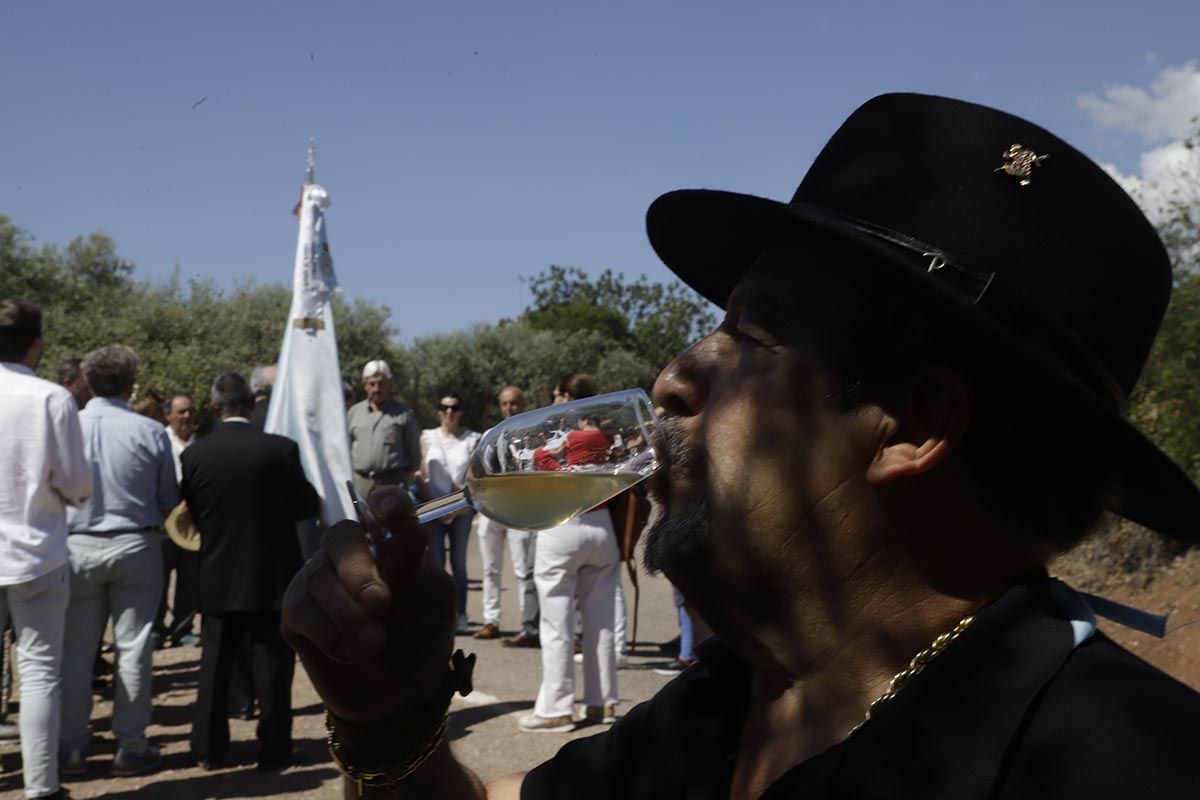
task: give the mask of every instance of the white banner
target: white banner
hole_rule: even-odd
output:
[[[321,517],[326,526],[354,516],[344,484],[352,475],[344,399],[330,294],[337,284],[326,236],[324,210],[332,203],[324,188],[310,181],[304,185],[298,209],[299,235],[295,261],[293,297],[265,427],[266,432],[283,435],[297,442],[304,471],[321,497]]]

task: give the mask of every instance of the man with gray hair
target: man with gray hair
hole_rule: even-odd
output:
[[[277,375],[277,364],[255,366],[251,372],[249,384],[254,397],[254,408],[249,418],[252,425],[260,431],[264,431],[273,385]]]
[[[349,408],[348,421],[355,486],[365,498],[378,486],[411,485],[414,473],[421,465],[420,428],[414,413],[407,405],[392,397],[391,388],[392,373],[386,361],[373,359],[365,365],[362,375],[367,398]]]
[[[258,769],[280,770],[293,761],[291,691],[295,656],[280,634],[280,602],[290,576],[302,561],[294,523],[318,513],[320,499],[303,472],[297,444],[287,437],[259,432],[248,422],[254,399],[244,376],[228,371],[213,381],[212,404],[222,420],[209,435],[182,453],[182,491],[201,534],[200,567],[201,658],[195,717],[190,737],[193,756],[203,768],[218,768],[228,756],[230,736],[226,708],[237,660],[246,654],[254,695],[260,704]]]
[[[91,734],[89,722],[92,707],[91,676],[94,653],[111,614],[116,650],[115,699],[111,728],[120,746],[111,766],[113,775],[128,776],[154,771],[162,765],[157,746],[150,743],[145,733],[152,712],[152,629],[163,582],[161,546],[165,516],[181,501],[169,437],[160,424],[133,411],[128,402],[139,370],[135,352],[122,344],[93,349],[83,360],[81,369],[95,396],[80,413],[85,452],[96,491],[82,509],[68,513],[71,598],[66,614],[60,769],[64,777],[86,774],[86,757]]]

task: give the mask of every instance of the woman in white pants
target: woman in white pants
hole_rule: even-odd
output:
[[[613,633],[620,560],[609,509],[602,505],[537,535],[534,578],[541,612],[540,631],[543,677],[533,712],[517,721],[521,729],[532,732],[566,732],[573,729],[574,685],[574,602],[577,598],[582,622],[583,645],[584,699],[588,721],[610,724],[615,721],[617,694],[616,654]],[[558,447],[556,457],[562,456],[565,468],[606,462],[612,441],[599,427],[598,420],[579,420],[579,429],[570,431]],[[597,392],[590,376],[578,373],[564,377],[555,390],[555,403],[592,396]]]
[[[533,713],[519,719],[521,729],[536,732],[566,732],[574,729],[575,669],[573,660],[574,634],[574,601],[577,596],[582,619],[584,696],[589,721],[612,723],[617,699],[617,673],[613,632],[616,588],[619,580],[620,561],[608,508],[599,508],[583,514],[555,528],[538,533],[535,563],[535,578],[541,609],[540,631],[543,677]]]

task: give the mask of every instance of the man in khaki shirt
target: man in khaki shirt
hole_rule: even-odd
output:
[[[419,424],[412,409],[391,396],[391,370],[384,360],[372,360],[363,369],[363,384],[368,398],[350,407],[348,414],[348,424],[356,489],[366,498],[376,486],[393,485],[409,485],[421,461]]]

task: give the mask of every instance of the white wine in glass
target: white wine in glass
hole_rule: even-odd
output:
[[[660,466],[650,441],[656,421],[651,401],[642,389],[611,393],[532,410],[504,420],[484,434],[469,464],[465,489],[420,505],[415,510],[422,525],[468,506],[510,529],[537,530],[552,528],[624,491],[652,474]],[[389,534],[372,525],[385,539]]]

